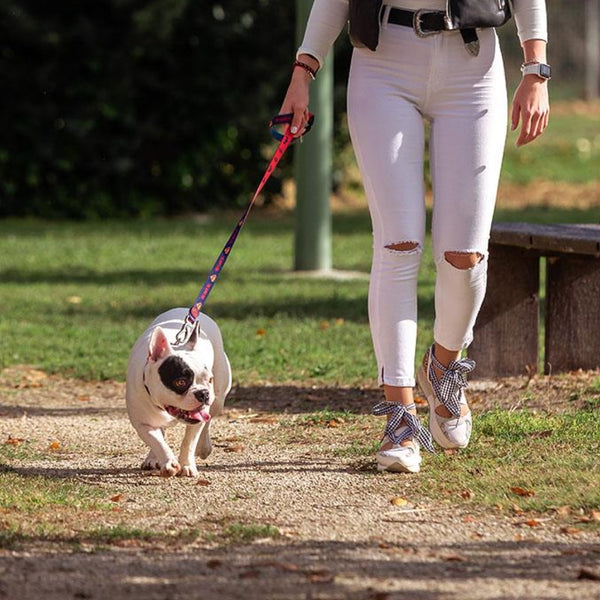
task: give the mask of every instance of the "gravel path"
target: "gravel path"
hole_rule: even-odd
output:
[[[523,517],[483,509],[467,502],[437,504],[411,495],[411,476],[375,474],[371,463],[344,452],[343,427],[306,427],[306,417],[325,405],[365,413],[380,393],[374,390],[314,390],[303,388],[245,388],[232,391],[226,414],[214,421],[215,452],[200,469],[200,479],[163,479],[138,470],[145,451],[126,418],[122,383],[88,383],[51,377],[31,370],[13,370],[0,373],[0,440],[19,439],[29,450],[24,458],[17,455],[0,468],[24,475],[83,483],[101,491],[116,510],[76,511],[53,522],[60,534],[74,539],[96,519],[98,527],[125,527],[164,532],[167,538],[150,541],[133,536],[103,545],[93,541],[66,542],[30,540],[14,548],[0,550],[0,598],[29,599],[108,598],[177,599],[181,598],[318,600],[333,599],[388,600],[404,598],[417,600],[600,599],[600,535],[595,531],[569,531],[552,514],[537,527],[528,527]],[[245,541],[242,535],[252,527],[262,527],[271,537]],[[177,441],[182,427],[171,437]]]

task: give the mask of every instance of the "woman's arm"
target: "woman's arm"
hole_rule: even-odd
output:
[[[521,146],[532,141],[542,134],[548,125],[549,110],[548,81],[534,74],[528,74],[523,76],[521,81],[514,95],[511,118],[511,127],[514,131],[521,122],[521,130],[516,142],[516,146]],[[535,62],[546,63],[547,27],[547,20],[545,0],[514,0],[513,4],[519,37],[521,41],[525,63]]]
[[[319,69],[331,47],[343,28],[348,18],[348,0],[315,0],[308,21],[303,41],[296,56],[297,60],[309,66],[315,73]],[[312,76],[308,71],[300,67],[294,67],[287,92],[280,110],[281,114],[293,113],[293,117],[290,125],[290,130],[295,137],[302,136],[308,120],[309,89]]]

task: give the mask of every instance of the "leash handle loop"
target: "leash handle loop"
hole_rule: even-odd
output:
[[[293,136],[289,130],[292,114],[276,115],[271,121],[270,125],[272,134],[274,125],[289,124],[284,134],[277,132],[279,143],[259,184],[244,213],[238,222],[225,245],[214,264],[206,280],[188,313],[180,330],[176,336],[176,344],[181,345],[185,343],[190,335],[209,294],[212,289],[230,254],[238,235],[246,221],[257,198],[289,146],[294,140]],[[310,114],[309,125],[305,131],[309,130],[314,120],[314,116]]]
[[[278,125],[291,124],[293,113],[286,113],[280,114],[274,116],[269,123],[270,133],[273,138],[277,140],[281,140],[284,134],[280,133],[277,128]],[[303,135],[304,135],[310,131],[313,125],[314,121],[314,115],[310,113]]]

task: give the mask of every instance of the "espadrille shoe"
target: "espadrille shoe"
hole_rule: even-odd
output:
[[[434,440],[444,449],[465,448],[468,444],[470,439],[472,427],[472,417],[470,409],[464,416],[462,407],[467,403],[464,391],[468,384],[465,376],[475,368],[475,361],[466,358],[451,362],[449,366],[445,367],[435,358],[432,345],[427,352],[417,375],[418,384],[425,395],[429,406],[429,428]],[[442,417],[435,410],[442,405],[450,412],[451,417]],[[433,365],[442,372],[441,380],[437,380]]]
[[[385,428],[382,444],[391,443],[391,447],[377,452],[377,470],[382,471],[387,471],[413,473],[419,472],[422,459],[420,452],[421,445],[430,452],[434,452],[431,435],[421,424],[417,416],[407,412],[416,408],[414,403],[407,405],[385,401],[376,405],[373,409],[373,414],[380,416],[385,415],[390,416]],[[406,441],[411,443],[402,445]]]

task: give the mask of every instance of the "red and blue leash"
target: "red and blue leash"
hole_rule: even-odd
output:
[[[181,345],[187,341],[212,289],[230,254],[234,244],[251,211],[256,199],[260,193],[294,138],[290,131],[289,125],[293,114],[281,114],[274,116],[269,125],[271,134],[279,143],[269,164],[249,204],[241,218],[238,222],[213,266],[204,284],[184,320],[183,325],[176,337],[176,344]],[[308,132],[312,126],[315,117],[311,114],[304,133]],[[283,134],[278,131],[277,126],[288,124],[288,126]]]

